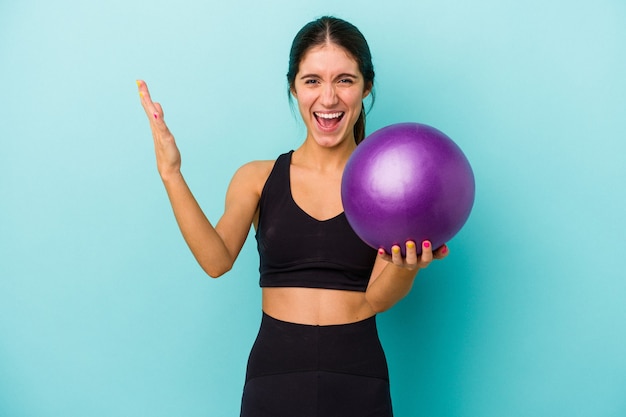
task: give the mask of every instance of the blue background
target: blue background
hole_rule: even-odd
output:
[[[249,238],[233,271],[217,281],[203,275],[181,238],[156,171],[150,134],[136,91],[135,78],[146,79],[156,100],[161,101],[183,154],[183,172],[210,220],[221,216],[224,192],[235,169],[251,159],[269,159],[302,143],[304,127],[288,106],[285,77],[289,44],[301,25],[326,13],[354,22],[366,35],[374,56],[378,98],[368,118],[368,132],[393,123],[409,121],[427,123],[445,132],[461,146],[474,167],[477,185],[476,205],[466,226],[450,243],[451,256],[421,272],[411,294],[378,320],[388,357],[397,416],[495,417],[532,416],[626,416],[626,284],[624,268],[626,149],[626,2],[615,0],[569,2],[564,0],[496,1],[319,1],[304,3],[289,0],[206,2],[196,0],[0,1],[0,417],[91,416],[236,416],[238,412],[246,360],[261,317],[255,242]]]

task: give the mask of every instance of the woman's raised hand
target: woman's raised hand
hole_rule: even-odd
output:
[[[157,168],[163,180],[180,173],[181,161],[181,155],[176,145],[174,137],[168,128],[164,120],[163,110],[160,104],[151,100],[147,85],[142,79],[137,81],[141,103],[147,115],[153,137],[156,156]]]

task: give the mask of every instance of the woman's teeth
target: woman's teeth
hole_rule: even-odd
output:
[[[343,114],[343,112],[338,112],[334,113],[314,113],[317,117],[325,119],[332,119],[341,117]]]

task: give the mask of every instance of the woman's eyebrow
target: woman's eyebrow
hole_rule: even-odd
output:
[[[338,75],[334,78],[347,78],[345,77],[357,79],[358,75],[350,73],[342,73]],[[301,78],[299,79],[312,78],[323,78],[319,75],[314,73],[310,73],[308,74],[304,74],[298,78]]]

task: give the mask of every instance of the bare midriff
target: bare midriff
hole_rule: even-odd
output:
[[[358,322],[374,315],[375,313],[367,302],[364,292],[310,288],[280,287],[264,287],[263,292],[263,311],[271,317],[284,321],[295,323],[313,325],[332,325]]]

